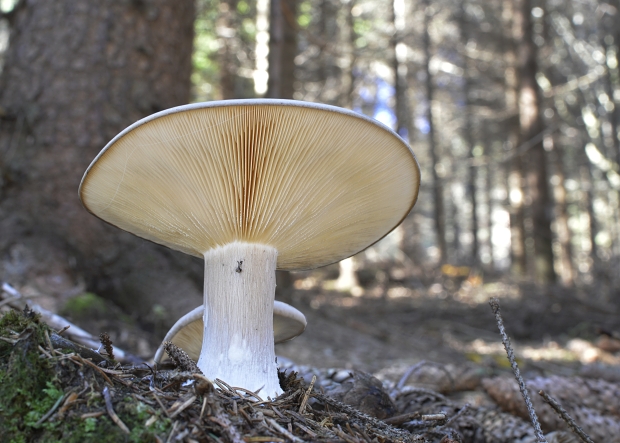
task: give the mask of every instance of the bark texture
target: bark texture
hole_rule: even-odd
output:
[[[524,182],[522,173],[523,163],[522,154],[518,152],[519,126],[518,114],[517,83],[518,77],[517,73],[516,46],[514,35],[517,31],[513,29],[519,25],[515,22],[515,4],[510,0],[504,0],[503,5],[502,21],[507,34],[504,40],[504,48],[506,68],[505,75],[505,94],[506,106],[511,115],[506,124],[506,138],[509,148],[513,150],[512,157],[506,169],[508,200],[510,211],[511,248],[511,269],[514,275],[521,277],[525,276],[527,264],[526,259],[526,240],[524,202]]]
[[[81,286],[107,296],[147,318],[156,303],[169,307],[174,315],[182,308],[173,308],[175,299],[187,300],[187,307],[195,305],[200,293],[200,264],[134,237],[106,224],[86,212],[77,196],[77,189],[86,167],[109,140],[128,125],[149,114],[189,102],[194,10],[193,1],[144,0],[140,1],[108,0],[93,2],[23,0],[13,14],[10,41],[0,82],[0,106],[3,111],[0,123],[0,251],[2,262],[0,278],[19,284],[28,281],[40,281],[42,291],[67,293],[81,281]],[[194,266],[197,270],[196,284],[186,275]]]
[[[294,91],[295,71],[294,59],[297,54],[297,31],[296,27],[297,5],[296,0],[271,0],[270,19],[269,64],[269,75],[267,97],[272,98],[279,98],[292,99]]]
[[[536,78],[538,70],[537,61],[537,47],[533,40],[534,34],[531,11],[532,7],[531,0],[519,0],[515,9],[515,38],[517,43],[518,89],[520,132],[519,146],[531,146],[524,164],[525,169],[524,174],[528,184],[529,210],[532,221],[533,252],[535,276],[538,281],[546,283],[555,282],[554,257],[552,247],[552,236],[551,223],[553,207],[548,183],[547,160],[543,144],[542,134],[544,130],[541,109],[541,93]]]
[[[447,261],[446,220],[443,195],[443,184],[438,172],[440,164],[438,152],[439,148],[436,143],[432,104],[434,99],[434,89],[433,78],[430,71],[431,53],[431,41],[429,32],[429,28],[431,19],[430,12],[430,0],[425,0],[424,6],[426,10],[425,15],[423,39],[423,43],[425,58],[424,73],[425,71],[425,88],[427,103],[426,117],[428,124],[428,139],[431,162],[433,197],[434,206],[433,210],[434,220],[434,224],[439,252],[439,263]]]

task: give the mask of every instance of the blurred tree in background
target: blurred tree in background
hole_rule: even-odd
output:
[[[3,3],[5,24],[10,28],[0,81],[0,255],[2,259],[0,278],[18,285],[29,285],[32,289],[66,298],[88,288],[108,297],[147,321],[158,312],[151,309],[156,303],[178,316],[200,302],[201,266],[186,257],[129,235],[100,221],[85,211],[77,197],[77,190],[85,169],[105,144],[124,128],[139,119],[158,111],[188,102],[190,98],[191,61],[195,10],[193,1],[154,0],[145,2],[110,0],[91,2],[29,0]],[[195,269],[196,279],[190,274]]]
[[[76,5],[66,0],[52,3],[3,0],[2,36],[8,40],[0,84],[0,252],[4,264],[1,279],[14,279],[49,259],[88,286],[119,301],[152,297],[165,306],[163,292],[199,294],[201,270],[198,263],[109,229],[82,210],[74,195],[85,167],[105,143],[128,124],[155,111],[189,101],[260,97],[292,98],[346,107],[380,120],[410,142],[423,170],[423,183],[417,207],[395,232],[339,269],[352,277],[340,287],[359,285],[355,271],[371,270],[375,278],[426,285],[443,275],[511,276],[525,281],[599,286],[599,298],[612,297],[620,275],[620,148],[619,1],[507,0],[256,0],[197,0],[193,2],[107,0],[94,5]],[[189,71],[193,22],[193,71]],[[145,263],[140,271],[129,271],[137,263]],[[47,245],[38,253],[33,241]],[[31,254],[34,266],[21,256]]]

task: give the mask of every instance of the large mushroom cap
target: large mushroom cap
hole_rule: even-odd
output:
[[[204,330],[203,315],[205,306],[201,305],[191,311],[179,319],[168,332],[162,342],[155,354],[154,361],[157,363],[161,361],[165,354],[162,344],[168,341],[176,345],[185,351],[194,361],[198,361],[202,345]],[[290,340],[304,332],[307,324],[305,316],[300,311],[289,305],[279,301],[275,301],[273,312],[274,343],[281,343]]]
[[[278,249],[278,269],[308,269],[336,262],[368,247],[397,226],[409,212],[417,198],[420,177],[418,164],[408,145],[392,131],[374,120],[340,108],[287,100],[233,100],[180,106],[155,114],[132,125],[112,140],[89,166],[80,185],[80,196],[86,208],[101,219],[141,237],[199,257],[212,248],[236,241],[265,244]]]

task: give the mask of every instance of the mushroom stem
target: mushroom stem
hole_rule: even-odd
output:
[[[204,317],[204,334],[198,366],[205,375],[211,379],[220,378],[232,386],[245,388],[254,391],[260,390],[260,395],[274,397],[282,393],[277,376],[273,335],[273,311],[275,292],[275,274],[278,251],[272,247],[254,243],[234,242],[205,252]]]

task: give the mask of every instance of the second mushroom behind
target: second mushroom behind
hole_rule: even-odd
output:
[[[367,248],[395,228],[409,212],[417,199],[420,175],[413,151],[397,134],[375,120],[345,109],[296,101],[276,100],[235,100],[188,105],[163,111],[137,122],[115,137],[90,164],[80,185],[80,196],[86,209],[104,220],[138,236],[205,259],[204,312],[204,334],[198,365],[208,378],[220,378],[228,383],[274,397],[282,392],[278,382],[273,339],[273,315],[276,269],[293,270],[309,269],[337,262]]]
[[[165,353],[163,343],[170,342],[177,346],[187,353],[192,360],[198,361],[202,345],[204,332],[204,324],[203,320],[204,312],[204,306],[202,305],[197,307],[179,319],[170,329],[164,338],[155,355],[154,360],[156,364],[163,360]],[[290,340],[304,332],[307,323],[306,318],[300,311],[289,305],[279,301],[275,301],[273,312],[273,339],[275,344],[281,343]]]

